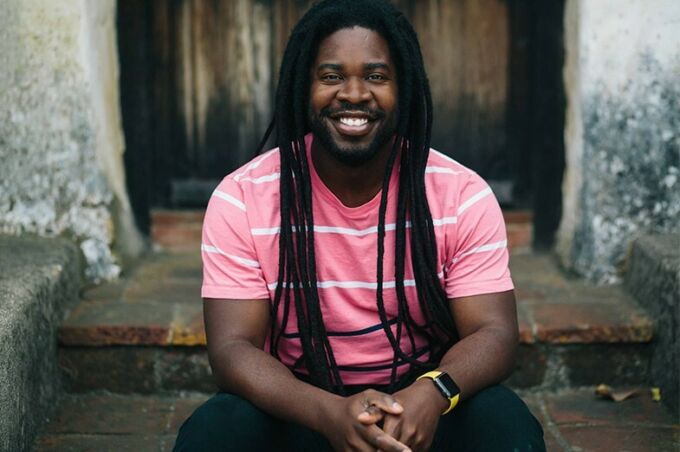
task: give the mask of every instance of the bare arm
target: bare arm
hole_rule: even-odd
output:
[[[267,300],[228,300],[204,299],[204,315],[209,359],[218,388],[239,395],[265,411],[277,417],[295,422],[319,431],[321,426],[316,423],[322,417],[320,411],[325,403],[339,397],[298,380],[285,365],[263,350],[269,323],[269,305]]]
[[[447,372],[459,386],[462,399],[469,398],[484,387],[500,382],[510,374],[513,368],[518,342],[518,330],[515,300],[513,291],[467,297],[450,300],[450,308],[461,339],[449,349],[442,359],[438,369]],[[384,431],[412,447],[414,451],[427,450],[433,438],[441,413],[450,405],[429,380],[422,379],[393,395],[404,407],[404,413],[399,416],[389,415],[385,416]]]
[[[303,425],[325,435],[337,449],[345,449],[348,445],[357,450],[370,450],[401,451],[407,449],[404,445],[387,435],[376,425],[365,426],[357,421],[357,416],[364,409],[363,401],[369,401],[387,412],[400,413],[402,407],[394,408],[392,397],[374,391],[370,391],[348,398],[338,396],[297,379],[287,367],[263,349],[270,321],[268,300],[232,300],[204,299],[204,313],[209,359],[218,387],[223,390],[239,395],[264,411],[276,417]]]
[[[512,291],[466,297],[450,300],[450,308],[461,339],[442,358],[439,369],[448,372],[461,389],[461,398],[466,399],[487,386],[498,383],[508,377],[513,370],[518,344],[519,333],[514,292]]]

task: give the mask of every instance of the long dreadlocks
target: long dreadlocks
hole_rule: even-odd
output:
[[[384,177],[379,211],[376,304],[383,329],[394,351],[390,383],[392,389],[397,382],[397,365],[407,362],[413,370],[436,367],[442,355],[456,339],[456,332],[448,307],[447,297],[439,280],[434,229],[425,191],[424,175],[430,144],[432,117],[432,104],[430,90],[416,33],[405,17],[386,0],[324,0],[311,7],[292,32],[283,57],[276,96],[274,118],[260,144],[261,152],[273,130],[280,150],[280,201],[281,223],[279,239],[279,272],[272,310],[271,352],[278,357],[278,345],[287,324],[292,304],[294,304],[303,352],[298,365],[304,363],[315,385],[344,395],[344,387],[322,317],[317,281],[310,172],[304,137],[309,130],[307,121],[311,67],[322,39],[341,29],[358,26],[376,31],[386,39],[396,66],[399,97],[396,135]],[[383,293],[385,221],[390,177],[398,154],[400,159],[395,252],[395,276],[398,310],[397,319],[388,319],[384,304]],[[404,287],[406,232],[409,221],[412,264],[419,305],[424,315],[425,324],[419,326],[411,315]],[[431,352],[428,362],[421,362],[400,349],[404,331],[415,352],[414,331],[426,338]],[[280,326],[277,319],[281,308],[283,312]],[[396,322],[396,333],[390,326]]]

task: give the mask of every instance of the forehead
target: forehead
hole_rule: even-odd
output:
[[[316,63],[329,62],[333,61],[376,62],[392,63],[388,44],[384,37],[374,30],[356,26],[351,28],[343,28],[329,35],[320,42],[316,58]]]

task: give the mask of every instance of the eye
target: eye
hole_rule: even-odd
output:
[[[374,73],[367,76],[367,80],[372,81],[380,82],[388,80],[387,79],[387,78],[384,74],[378,73]]]
[[[322,74],[320,78],[321,78],[322,81],[331,82],[337,82],[342,80],[342,78],[339,74],[333,73],[329,73],[327,74]]]

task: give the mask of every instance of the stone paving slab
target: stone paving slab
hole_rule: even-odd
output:
[[[72,314],[61,328],[59,337],[62,344],[72,346],[131,345],[203,346],[205,342],[200,295],[200,258],[197,253],[155,254],[142,261],[124,280],[84,290],[82,294],[83,302]],[[516,287],[519,310],[520,339],[522,344],[543,343],[547,344],[644,343],[651,341],[653,329],[652,322],[624,291],[617,287],[596,287],[577,280],[571,280],[561,272],[549,255],[511,255],[511,268]]]
[[[150,393],[161,390],[185,390],[208,391],[214,388],[207,363],[205,348],[206,341],[200,296],[201,267],[200,256],[195,253],[154,253],[144,258],[119,281],[81,290],[82,300],[59,330],[60,359],[69,389],[78,392],[101,389],[125,393]],[[517,388],[540,387],[544,389],[602,383],[621,384],[645,382],[649,373],[648,343],[652,335],[652,323],[622,290],[615,287],[602,288],[589,285],[565,275],[549,255],[515,254],[511,256],[511,268],[516,285],[521,345],[516,373],[507,384]]]
[[[176,396],[123,396],[101,393],[103,394],[70,395],[61,404],[57,414],[42,433],[34,448],[35,452],[90,451],[168,451],[172,449],[176,433],[183,422],[197,406],[208,398],[208,394],[193,393]],[[578,389],[553,393],[520,393],[543,426],[548,451],[626,451],[633,452],[678,450],[680,446],[680,425],[673,422],[673,418],[665,407],[644,395],[618,403],[597,399],[592,389]]]

